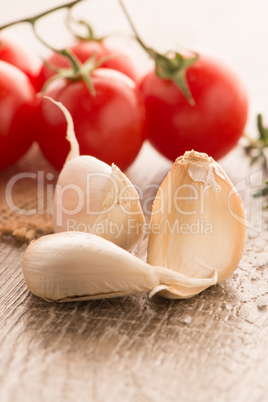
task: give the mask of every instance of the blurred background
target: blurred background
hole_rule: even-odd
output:
[[[264,121],[268,124],[268,78],[267,74],[268,58],[265,47],[266,40],[268,36],[268,25],[266,20],[268,12],[268,2],[261,0],[204,0],[200,1],[196,0],[123,0],[140,35],[147,44],[161,51],[186,48],[212,55],[221,59],[235,70],[244,82],[249,93],[250,109],[247,132],[256,137],[256,113],[263,113]],[[145,71],[152,64],[148,57],[135,41],[131,39],[131,30],[117,0],[86,0],[76,5],[73,12],[75,17],[87,19],[99,36],[115,33],[109,40],[119,44],[135,56],[141,72]],[[66,3],[58,0],[48,0],[44,2],[33,0],[9,0],[1,3],[0,24],[4,24],[14,20],[34,15],[51,8]],[[52,45],[56,47],[61,47],[69,41],[70,37],[65,24],[66,11],[62,10],[46,17],[38,23],[38,29],[43,38]],[[30,26],[22,24],[8,29],[23,38],[42,58],[48,51],[35,39]]]

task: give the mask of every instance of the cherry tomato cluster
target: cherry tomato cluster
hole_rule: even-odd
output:
[[[80,154],[90,154],[109,164],[114,163],[124,171],[134,160],[139,152],[145,138],[146,111],[142,96],[137,84],[137,73],[130,59],[119,51],[110,49],[103,41],[80,41],[69,47],[74,56],[83,64],[94,57],[96,64],[100,59],[104,60],[100,68],[95,69],[90,75],[91,85],[95,93],[91,93],[83,79],[57,79],[48,87],[44,94],[64,104],[72,115],[76,135],[80,148]],[[61,112],[45,100],[41,98],[37,105],[37,121],[41,121],[38,138],[39,144],[46,158],[58,169],[62,168],[69,150],[70,146],[66,138],[66,121]],[[54,52],[46,61],[51,65],[61,68],[71,68],[70,60]],[[43,84],[53,76],[53,72],[44,64],[41,69],[38,80]]]
[[[104,58],[104,63],[91,74],[91,81],[94,93],[90,93],[89,89],[83,79],[69,79],[59,78],[49,85],[43,94],[63,103],[71,113],[77,138],[80,146],[80,153],[93,155],[109,164],[114,163],[124,171],[134,161],[143,143],[145,136],[146,110],[142,96],[137,84],[137,72],[128,57],[98,41],[79,41],[70,47],[71,52],[83,63],[94,56],[97,60]],[[44,155],[53,166],[60,170],[64,163],[70,146],[66,138],[67,123],[61,111],[43,97],[34,96],[55,73],[47,67],[47,63],[60,68],[71,67],[70,63],[67,58],[57,53],[53,53],[45,63],[37,65],[35,56],[29,51],[14,42],[6,35],[1,35],[0,61],[0,170],[14,163],[30,146],[35,139],[38,143]]]
[[[174,78],[160,74],[161,70],[153,69],[140,78],[132,60],[119,50],[109,47],[104,40],[77,40],[69,46],[68,50],[83,67],[92,60],[100,65],[89,73],[90,79],[90,89],[81,74],[64,75],[54,80],[57,68],[63,71],[70,71],[73,67],[68,57],[53,51],[45,62],[41,63],[33,53],[4,33],[0,31],[0,169],[4,169],[17,161],[29,148],[33,141],[37,141],[45,157],[58,171],[62,168],[70,147],[65,137],[67,124],[60,110],[42,96],[35,96],[49,81],[53,81],[46,87],[43,94],[63,103],[68,109],[72,116],[81,154],[90,154],[110,164],[114,163],[124,171],[135,160],[145,139],[149,140],[157,150],[172,161],[187,150],[195,149],[200,152],[205,152],[218,160],[235,146],[243,132],[247,120],[248,104],[246,92],[238,77],[222,64],[208,57],[201,55],[185,69],[185,78],[188,92],[191,96],[192,103]]]

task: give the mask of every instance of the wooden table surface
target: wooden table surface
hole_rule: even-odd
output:
[[[263,206],[265,200],[252,198],[252,194],[265,178],[259,166],[250,167],[241,144],[220,162],[236,185],[244,201],[248,222],[248,236],[245,251],[238,269],[228,280],[189,300],[171,301],[157,296],[149,300],[147,294],[108,300],[59,304],[46,302],[34,296],[27,290],[21,271],[21,259],[27,244],[19,244],[12,240],[3,240],[0,244],[0,402],[65,401],[154,401],[185,401],[189,402],[212,401],[267,402],[268,382],[268,216]],[[219,56],[224,59],[237,70],[247,86],[250,99],[250,109],[247,132],[256,136],[255,120],[257,111],[263,113],[268,125],[268,90],[266,42],[268,27],[266,23],[268,4],[263,1],[244,1],[180,0],[125,0],[145,40],[160,48],[173,47],[179,44]],[[159,185],[171,165],[146,143],[137,160],[127,172],[131,180],[143,190],[143,205],[148,208],[155,191],[152,184]],[[94,0],[77,7],[77,13],[88,11],[88,18],[103,18],[104,24],[95,23],[101,34],[113,30],[130,32],[116,1]],[[32,0],[11,0],[0,6],[0,24],[41,11],[45,6]],[[53,19],[48,31],[45,23],[40,28],[47,39],[64,38],[64,30],[56,20],[62,21],[62,12]],[[23,37],[38,51],[43,52],[28,27],[20,26],[11,30]],[[144,67],[150,64],[137,46],[125,39],[125,45],[134,52]],[[142,259],[146,259],[146,238],[135,251]],[[48,0],[46,8],[63,2]],[[149,212],[145,215],[149,221]]]

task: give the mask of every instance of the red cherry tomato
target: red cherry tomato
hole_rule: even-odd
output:
[[[248,104],[246,92],[239,79],[224,65],[201,55],[198,60],[186,70],[186,78],[195,103],[192,107],[179,89],[172,81],[158,78],[154,72],[150,72],[143,78],[140,87],[143,94],[147,112],[147,137],[157,150],[165,156],[173,161],[187,150],[193,149],[200,152],[204,152],[216,159],[223,157],[235,146],[243,132],[247,120]]]
[[[31,118],[33,110],[33,105],[35,96],[35,92],[27,76],[21,71],[15,67],[5,62],[0,61],[0,170],[1,170],[15,163],[28,149],[33,142],[33,138],[31,128]]]
[[[0,60],[7,62],[15,66],[26,74],[30,80],[33,86],[38,91],[40,87],[39,78],[41,63],[36,55],[29,50],[24,44],[20,42],[16,39],[8,35],[4,32],[1,32],[0,37]]]
[[[82,63],[83,63],[93,56],[93,53],[96,57],[96,61],[104,57],[110,57],[100,66],[103,68],[108,68],[113,69],[119,71],[123,73],[132,79],[136,82],[138,79],[138,74],[135,67],[134,67],[133,63],[127,55],[123,54],[121,50],[117,50],[107,45],[100,41],[90,40],[92,41],[80,41],[69,47],[69,48]],[[58,53],[52,53],[50,57],[46,61],[53,66],[60,68],[65,68],[72,67],[68,59]],[[55,73],[44,64],[41,70],[39,79],[41,84],[44,84],[48,79],[52,77]]]
[[[44,94],[62,103],[72,115],[76,136],[79,142],[81,155],[92,155],[109,164],[114,163],[122,170],[126,169],[136,157],[144,140],[145,110],[141,94],[136,84],[129,78],[123,74],[111,69],[97,69],[93,73],[91,78],[96,94],[92,95],[83,81],[74,81],[62,79],[57,80],[48,87]],[[66,139],[66,121],[61,111],[46,99],[41,98],[37,107],[36,119],[38,127],[38,141],[45,157],[49,160],[53,166],[60,170],[65,162],[70,146]]]

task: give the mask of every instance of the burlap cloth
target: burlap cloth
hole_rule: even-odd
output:
[[[20,241],[30,241],[45,234],[53,232],[52,225],[53,192],[57,179],[58,172],[45,160],[40,151],[37,144],[34,144],[28,152],[14,165],[0,172],[0,237],[7,236],[13,237]]]

